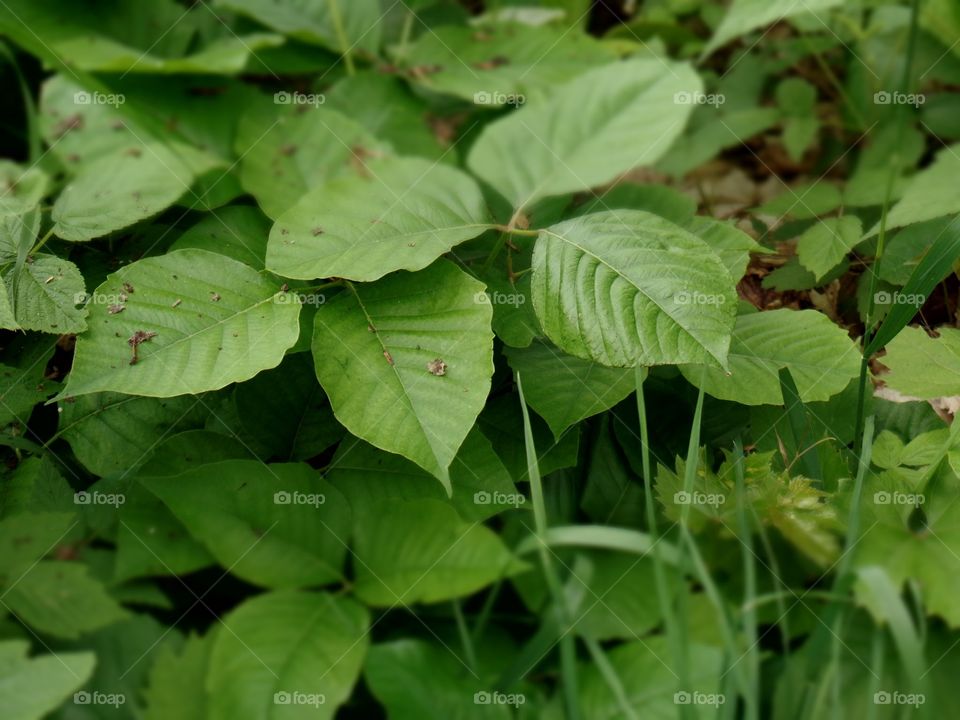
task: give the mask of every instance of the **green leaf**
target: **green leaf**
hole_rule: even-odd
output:
[[[750,253],[764,253],[769,251],[740,229],[729,223],[708,217],[698,216],[681,225],[703,240],[719,258],[736,283],[743,277],[750,262]]]
[[[183,250],[140,260],[111,275],[95,292],[90,314],[90,330],[79,338],[66,393],[71,397],[105,390],[151,397],[166,397],[204,392],[248,379],[261,370],[276,366],[299,336],[299,305],[292,294],[278,294],[276,284],[244,264],[203,250]],[[137,363],[131,364],[131,340],[149,334],[137,347]]]
[[[450,263],[443,260],[418,273],[397,273],[372,284],[354,286],[316,310],[313,351],[316,373],[330,400],[336,417],[353,434],[382,449],[403,455],[435,475],[450,493],[449,466],[484,405],[493,371],[490,305],[477,300],[484,287]]]
[[[801,264],[815,275],[818,280],[824,277],[841,262],[860,240],[862,236],[862,225],[858,217],[848,216],[827,219],[814,224],[800,236],[797,242],[797,253]]]
[[[291,207],[310,190],[333,178],[366,173],[364,162],[371,157],[381,157],[389,151],[389,147],[376,139],[363,127],[343,114],[318,106],[304,111],[304,106],[291,103],[293,95],[280,93],[274,100],[280,104],[258,106],[240,120],[235,148],[242,159],[240,177],[243,188],[254,196],[265,214],[275,219]]]
[[[349,696],[359,675],[368,644],[369,617],[367,611],[350,599],[326,594],[287,590],[263,594],[247,600],[226,616],[214,642],[207,679],[209,701],[208,720],[231,720],[252,715],[266,719],[307,717],[328,720]]]
[[[960,144],[942,149],[931,165],[918,173],[910,180],[903,195],[889,212],[886,226],[888,230],[949,215],[960,214],[960,200],[952,189],[954,180],[960,172]],[[867,237],[873,236],[879,232],[879,222],[868,232]]]
[[[703,56],[709,54],[731,40],[758,28],[774,24],[786,18],[809,13],[820,17],[819,13],[841,4],[841,0],[806,0],[802,3],[795,0],[734,0],[704,51]]]
[[[587,190],[603,184],[640,165],[651,165],[667,151],[674,139],[680,135],[693,107],[681,97],[702,90],[700,78],[689,65],[650,59],[637,59],[606,65],[579,75],[545,100],[533,103],[485,127],[470,151],[468,163],[472,171],[503,195],[516,208],[524,208],[543,197]]]
[[[164,145],[149,142],[142,149],[111,154],[89,164],[63,189],[53,207],[54,232],[58,237],[72,241],[87,241],[130,226],[158,213],[171,205],[190,188],[194,177],[192,168],[177,154]]]
[[[279,216],[271,232],[267,250],[267,268],[285,277],[305,279],[336,277],[370,282],[396,270],[421,270],[456,245],[477,235],[487,228],[488,217],[480,190],[470,177],[453,168],[420,158],[388,158],[367,164],[368,174],[332,180],[306,194],[291,208]]]
[[[0,213],[0,217],[19,216],[30,211],[38,205],[46,194],[48,186],[48,176],[40,169],[35,167],[24,168],[8,160],[0,160]]]
[[[248,206],[229,206],[212,211],[186,230],[170,247],[169,251],[192,248],[218,253],[244,263],[258,270],[264,269],[267,239],[271,224],[257,208]]]
[[[938,329],[939,338],[933,339],[922,328],[906,327],[889,343],[885,356],[880,360],[891,372],[880,376],[887,386],[906,395],[926,400],[936,398],[960,395],[960,330],[946,327]]]
[[[205,681],[215,635],[213,631],[203,638],[193,635],[189,636],[181,649],[177,651],[166,645],[158,653],[150,672],[149,683],[144,693],[146,705],[145,720],[167,720],[173,716],[181,720],[207,720],[207,707],[208,699],[205,688]]]
[[[546,334],[561,349],[574,356],[615,367],[701,362],[724,367],[734,322],[736,296],[729,273],[703,240],[662,218],[642,211],[613,211],[574,219],[541,232],[533,255],[532,302]]]
[[[279,32],[302,41],[318,44],[342,53],[357,48],[373,53],[378,49],[381,32],[381,6],[377,0],[324,0],[318,3],[311,0],[214,0],[213,5],[245,15]],[[342,36],[338,27],[342,26]]]
[[[97,658],[92,652],[74,653],[60,653],[28,658],[30,643],[24,640],[9,639],[0,642],[0,705],[4,710],[4,717],[8,720],[41,720],[60,705],[91,676]]]
[[[515,559],[497,535],[484,525],[463,521],[452,507],[444,502],[427,499],[402,502],[392,499],[372,502],[358,518],[354,528],[354,552],[356,559],[355,593],[365,603],[377,607],[409,606],[418,603],[432,603],[469,595],[498,579],[526,569],[526,565]]]
[[[527,349],[506,348],[505,353],[512,369],[524,378],[524,392],[529,405],[547,422],[556,437],[560,436],[564,430],[580,421],[609,409],[635,390],[632,370],[605,367],[594,362],[567,355],[540,341],[534,341]]]
[[[74,509],[74,491],[59,473],[51,455],[25,458],[13,473],[6,477],[0,488],[0,516],[9,517],[25,513],[72,513]]]
[[[748,405],[780,405],[784,404],[778,374],[780,368],[789,368],[804,402],[823,401],[842,391],[859,372],[860,352],[845,331],[820,312],[809,310],[779,309],[738,316],[729,353],[729,374],[711,367],[684,366],[680,368],[687,380],[714,397]]]
[[[43,512],[19,514],[0,520],[0,575],[5,579],[4,586],[13,581],[40,559],[54,551],[59,544],[65,540],[72,529],[78,524],[73,513],[60,512],[54,513]]]
[[[78,268],[71,262],[54,255],[38,254],[19,269],[13,263],[1,271],[10,303],[14,309],[17,324],[21,329],[60,334],[76,333],[86,330],[86,309],[75,307],[83,301],[85,290],[84,279]]]
[[[266,464],[250,460],[228,460],[222,462],[197,466],[179,475],[164,477],[141,477],[140,482],[161,499],[173,513],[225,568],[238,577],[260,586],[275,588],[320,585],[341,579],[349,521],[349,508],[343,497],[306,464]]]
[[[481,29],[454,26],[440,27],[423,33],[398,59],[403,61],[415,83],[433,91],[454,95],[483,106],[522,105],[526,99],[541,96],[563,83],[597,65],[610,62],[615,59],[614,53],[589,35],[556,26],[535,27],[521,24],[505,23],[488,25]]]
[[[3,594],[4,604],[23,621],[39,632],[62,638],[73,638],[124,619],[128,615],[108,594],[101,583],[89,576],[87,567],[81,563],[44,560],[33,566],[13,583],[8,586]]]

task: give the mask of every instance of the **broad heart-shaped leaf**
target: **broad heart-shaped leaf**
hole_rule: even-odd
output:
[[[209,701],[208,720],[235,720],[239,718],[257,718],[263,720],[284,720],[298,718],[330,719],[349,696],[360,672],[369,642],[369,616],[367,611],[351,599],[327,594],[296,591],[277,591],[253,597],[229,613],[223,621],[224,625],[217,633],[210,659],[207,686]]]
[[[609,409],[635,390],[634,370],[630,369],[608,368],[591,361],[568,355],[541,341],[534,341],[527,349],[507,348],[505,353],[513,370],[521,375],[527,402],[549,425],[555,437],[559,437],[568,427],[584,419]]]
[[[4,604],[24,622],[38,632],[64,638],[74,638],[123,619],[128,615],[107,593],[103,585],[88,574],[88,568],[81,563],[49,560],[44,560],[33,566],[4,591]]]
[[[358,597],[369,605],[377,607],[409,606],[419,602],[430,603],[469,595],[499,578],[525,570],[525,564],[517,560],[493,531],[480,523],[463,521],[447,502],[429,499],[402,501],[395,498],[369,503],[354,522],[355,590]]]
[[[416,83],[434,91],[455,95],[480,105],[495,107],[511,104],[521,104],[527,99],[544,93],[594,66],[612,61],[615,57],[613,51],[588,35],[557,26],[535,26],[505,23],[488,25],[481,30],[457,26],[441,27],[421,34],[401,58]],[[416,68],[430,69],[418,73]]]
[[[113,274],[96,290],[90,305],[90,331],[80,336],[66,392],[71,397],[105,390],[151,397],[167,397],[205,392],[248,379],[259,371],[276,366],[298,338],[300,305],[290,293],[279,293],[276,284],[248,266],[234,260],[202,250],[182,250],[137,261]],[[132,342],[136,348],[137,363],[132,364]]]
[[[456,245],[477,235],[487,228],[488,217],[479,187],[469,176],[449,166],[418,158],[388,158],[368,164],[366,173],[332,180],[307,193],[291,208],[278,217],[270,233],[266,262],[269,269],[284,277],[303,279],[337,277],[360,281],[371,281],[397,270],[421,270]]]
[[[265,215],[275,218],[291,207],[309,190],[334,177],[364,172],[364,163],[368,158],[387,154],[389,147],[375,138],[361,125],[341,113],[323,107],[282,103],[256,106],[241,119],[237,132],[236,149],[242,160],[240,175],[243,188],[255,197]]]
[[[158,143],[149,143],[131,152],[116,152],[93,162],[82,170],[63,190],[54,205],[52,216],[55,236],[72,241],[84,241],[103,236],[153,216],[171,205],[190,188],[194,177],[191,167],[173,151]]]
[[[533,256],[532,294],[534,307],[547,336],[566,353],[612,367],[695,362],[724,367],[734,323],[736,297],[732,277],[704,240],[662,218],[644,211],[620,211],[593,214],[571,220],[541,231]]]
[[[729,374],[711,367],[695,366],[681,366],[681,371],[690,382],[714,397],[747,405],[779,405],[784,404],[778,374],[780,368],[789,368],[803,402],[824,401],[842,391],[859,372],[860,351],[846,333],[822,313],[812,310],[780,309],[737,316],[729,353]],[[794,403],[796,398],[786,398],[787,405]]]
[[[332,50],[342,53],[359,49],[374,53],[378,49],[381,33],[382,8],[378,0],[282,0],[214,0],[214,6],[227,9],[248,16],[272,29],[299,40],[322,45]]]
[[[17,324],[21,329],[60,334],[83,332],[86,328],[86,309],[77,307],[83,300],[85,289],[83,276],[74,264],[55,255],[39,254],[18,269],[14,263],[2,271],[6,294],[13,309]]]
[[[350,518],[349,507],[342,495],[305,464],[270,464],[249,460],[228,460],[222,462],[198,466],[179,475],[164,477],[141,477],[140,482],[161,499],[173,513],[225,568],[238,577],[265,587],[299,587],[320,585],[340,579]]]
[[[17,639],[0,640],[0,702],[5,720],[40,720],[46,717],[66,700],[68,696],[84,684],[91,675],[97,658],[92,652],[74,653],[61,653],[29,657],[30,641]]]
[[[700,78],[690,66],[656,59],[638,59],[606,65],[581,74],[545,100],[532,103],[485,127],[470,151],[468,166],[517,208],[523,208],[543,197],[587,190],[610,181],[634,167],[654,164],[669,148],[674,139],[681,133],[693,107],[688,96],[703,89]]]
[[[317,375],[339,421],[355,435],[380,448],[407,457],[437,477],[450,494],[449,466],[487,399],[493,368],[490,305],[480,300],[485,287],[443,259],[418,273],[396,273],[371,284],[349,286],[345,292],[317,309],[312,347]]]
[[[891,371],[881,376],[886,385],[906,395],[922,399],[931,399],[940,397],[960,395],[960,330],[945,327],[937,329],[940,337],[936,339],[929,336],[922,328],[906,327],[888,344],[886,355],[879,361]]]
[[[818,13],[840,4],[842,0],[734,0],[703,53],[705,56],[734,38],[761,27],[773,24],[785,18],[806,13]]]

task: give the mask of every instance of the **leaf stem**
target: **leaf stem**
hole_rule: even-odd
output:
[[[327,0],[338,41],[345,64],[347,75],[352,77],[355,73],[355,68],[351,52],[351,48],[343,23],[338,0]]]

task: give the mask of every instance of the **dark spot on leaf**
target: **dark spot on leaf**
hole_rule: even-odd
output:
[[[427,370],[432,374],[436,376],[442,376],[446,375],[447,365],[441,358],[437,358],[427,363]]]
[[[388,350],[383,350],[383,354],[388,363],[392,366],[394,365],[394,361],[391,354]]]

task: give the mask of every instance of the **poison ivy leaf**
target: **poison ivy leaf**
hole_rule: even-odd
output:
[[[960,395],[960,330],[945,327],[938,329],[939,338],[933,339],[922,328],[906,327],[888,344],[886,354],[881,360],[882,364],[889,368],[890,372],[880,377],[886,385],[908,396],[925,399]]]
[[[526,349],[505,349],[511,368],[522,376],[525,396],[528,403],[548,424],[557,438],[569,427],[580,421],[609,409],[635,390],[634,370],[608,368],[591,361],[567,355],[543,342],[535,341]]]
[[[17,324],[21,329],[60,334],[77,333],[86,329],[86,310],[75,307],[83,301],[85,289],[83,276],[74,264],[55,255],[39,254],[24,264],[19,271],[13,263],[1,271],[10,303],[14,310]]]
[[[641,211],[613,211],[574,219],[541,232],[534,252],[532,285],[533,305],[548,337],[567,353],[610,367],[698,362],[725,367],[735,311],[735,296],[731,277],[718,258],[702,240],[663,218]]]
[[[41,169],[34,167],[24,168],[8,160],[0,160],[0,217],[19,216],[30,211],[38,205],[46,194],[48,186],[48,177]]]
[[[392,499],[373,502],[358,516],[354,528],[354,552],[356,559],[355,593],[367,604],[377,607],[409,606],[418,603],[433,603],[471,594],[498,579],[525,570],[527,565],[515,559],[497,535],[483,524],[461,520],[456,511],[444,502],[427,499],[400,502]],[[372,517],[378,520],[372,523],[365,520]]]
[[[73,397],[95,392],[112,391],[151,397],[166,397],[204,392],[247,379],[264,369],[276,366],[299,335],[299,305],[291,294],[278,294],[275,284],[249,267],[231,259],[201,250],[183,250],[140,260],[114,273],[95,291],[89,331],[79,338],[66,393]]]
[[[208,701],[205,684],[210,657],[216,632],[211,632],[203,638],[193,635],[188,636],[182,648],[178,650],[165,646],[158,654],[149,674],[149,682],[144,693],[146,703],[145,720],[167,720],[173,716],[183,720],[208,720],[207,707]]]
[[[850,215],[836,218],[829,218],[813,225],[800,236],[797,242],[797,252],[801,264],[815,275],[818,280],[824,277],[844,259],[859,242],[862,236],[862,227],[860,219]]]
[[[50,455],[25,458],[13,473],[6,477],[0,488],[0,517],[9,517],[25,513],[72,513],[74,509],[74,492],[58,471]]]
[[[287,590],[263,594],[247,600],[226,616],[214,642],[207,679],[209,720],[228,720],[252,716],[265,719],[307,717],[329,720],[350,694],[359,675],[368,644],[369,617],[367,611],[350,599],[326,594]]]
[[[912,178],[899,201],[889,212],[886,226],[888,230],[949,215],[960,214],[960,200],[955,192],[951,192],[953,180],[960,171],[960,145],[954,145],[940,151],[931,165]],[[879,222],[868,232],[867,237],[875,235],[879,232]]]
[[[257,208],[246,206],[228,206],[211,212],[189,228],[170,246],[169,251],[192,248],[218,253],[244,263],[258,270],[264,269],[267,239],[271,224]]]
[[[841,4],[841,0],[806,0],[802,3],[795,0],[734,0],[723,20],[703,52],[705,56],[735,38],[758,28],[776,23],[786,18],[807,13],[817,14]]]
[[[271,232],[267,250],[267,267],[285,277],[304,279],[336,277],[369,282],[397,270],[420,270],[456,245],[479,234],[489,226],[484,201],[479,189],[471,178],[458,170],[420,158],[388,158],[367,164],[367,174],[331,180],[303,196],[294,206],[279,216]]]
[[[735,282],[743,277],[749,264],[751,253],[764,253],[769,251],[740,229],[731,224],[708,217],[697,216],[682,225],[686,229],[703,240],[719,258]]]
[[[381,451],[361,441],[342,444],[330,465],[328,476],[332,484],[346,496],[358,517],[365,515],[366,508],[378,499],[395,498],[406,500],[425,498],[446,500],[446,494],[431,475],[403,457]],[[450,501],[464,520],[479,522],[498,513],[526,503],[526,499],[516,488],[506,468],[493,450],[489,440],[475,427],[467,436],[450,468],[452,495]]]
[[[30,642],[18,639],[8,639],[0,642],[0,707],[4,707],[4,717],[8,720],[41,720],[65,701],[69,695],[83,685],[92,674],[96,659],[92,652],[51,654],[28,658]]]
[[[546,94],[553,88],[597,65],[614,61],[614,52],[588,35],[555,26],[536,27],[520,24],[505,23],[487,25],[481,29],[454,26],[440,27],[424,33],[399,57],[413,81],[427,89],[460,97],[480,105],[498,106],[523,104],[526,99]]]
[[[127,227],[158,213],[171,205],[190,188],[194,178],[194,171],[186,161],[165,145],[150,143],[130,152],[114,153],[90,163],[63,189],[53,207],[54,232],[58,237],[72,241],[87,241]]]
[[[60,405],[60,436],[67,440],[78,459],[92,473],[103,476],[132,470],[143,461],[165,434],[201,427],[210,411],[196,398],[186,397],[162,399],[139,397],[114,393],[100,393],[83,397]]]
[[[173,513],[225,568],[240,578],[265,587],[300,587],[325,584],[341,578],[350,510],[343,497],[307,465],[297,464],[266,465],[258,461],[228,460],[218,463],[197,466],[179,475],[166,477],[141,477],[140,482],[161,499]]]
[[[343,54],[357,48],[375,54],[380,41],[382,8],[377,0],[328,0],[318,3],[311,0],[214,0],[213,6],[230,10],[248,16],[272,29],[308,43],[316,43]]]
[[[128,615],[107,593],[103,585],[88,574],[88,568],[81,563],[44,560],[35,565],[9,585],[3,594],[5,606],[14,612],[20,619],[39,632],[57,637],[73,638],[124,619]]]
[[[346,116],[323,107],[293,104],[291,93],[274,98],[280,104],[258,106],[242,118],[238,130],[236,149],[242,159],[240,175],[243,188],[255,197],[266,215],[274,219],[294,205],[308,191],[328,180],[344,175],[366,174],[365,163],[368,158],[384,156],[390,148],[375,139],[366,129]],[[306,96],[320,104],[321,95]]]
[[[471,169],[519,209],[542,197],[586,190],[604,184],[638,165],[651,165],[668,150],[681,131],[693,107],[681,98],[702,90],[701,80],[690,66],[657,59],[636,59],[607,65],[583,73],[559,89],[547,100],[535,102],[485,127],[472,148],[468,160]]]
[[[436,476],[450,493],[449,467],[486,400],[493,370],[490,306],[477,300],[484,287],[445,260],[417,273],[397,273],[370,285],[350,286],[345,292],[318,308],[315,318],[313,352],[317,375],[330,400],[336,418],[354,434],[382,449],[405,456]]]
[[[802,400],[806,402],[823,401],[842,391],[859,372],[860,352],[845,332],[824,315],[812,310],[775,310],[738,316],[729,353],[729,374],[711,367],[684,365],[680,369],[688,381],[715,397],[748,405],[780,405],[784,403],[778,377],[780,368],[788,368],[796,383]]]

